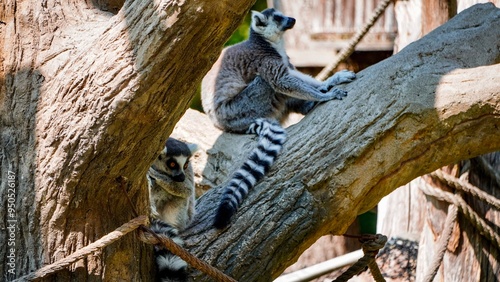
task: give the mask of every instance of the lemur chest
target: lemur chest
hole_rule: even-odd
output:
[[[163,221],[172,225],[177,228],[183,229],[188,221],[188,203],[186,200],[176,197],[174,198],[176,199],[154,198],[153,197],[153,201],[155,205],[156,209],[160,216]]]
[[[271,44],[275,50],[280,56],[285,66],[291,66],[288,55],[287,56],[284,46],[284,44],[281,40],[280,42]]]
[[[180,229],[184,229],[187,221],[187,208],[185,207],[179,207],[171,208],[173,207],[169,207],[163,210],[162,209],[161,215],[163,219],[167,222]]]

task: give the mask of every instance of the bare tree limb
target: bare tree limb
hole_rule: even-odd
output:
[[[324,103],[297,124],[288,128],[289,137],[283,152],[267,177],[251,192],[229,228],[220,232],[211,227],[214,211],[219,199],[219,189],[212,189],[199,200],[197,220],[186,233],[189,249],[240,281],[258,281],[277,276],[306,248],[320,236],[327,233],[342,234],[357,215],[374,207],[382,197],[416,177],[450,163],[500,149],[500,58],[500,10],[489,3],[470,8],[392,57],[359,73],[358,80],[344,87],[350,92],[345,100]],[[221,134],[209,150],[204,177],[206,183],[220,184],[241,162],[249,148],[255,143],[251,136]],[[175,133],[195,127],[191,140],[204,142],[208,127],[197,140],[195,123],[186,120],[186,125],[182,119]],[[201,114],[196,124],[207,122]]]
[[[14,0],[1,4],[0,44],[0,105],[1,169],[15,174],[16,249],[24,255],[16,257],[16,276],[26,274],[63,257],[103,236],[131,218],[128,202],[114,179],[121,176],[129,180],[127,192],[141,214],[148,211],[144,175],[151,161],[185,109],[201,78],[215,59],[222,45],[254,1],[127,1],[116,15],[102,11],[90,1]],[[242,282],[274,278],[318,237],[327,232],[341,234],[357,214],[375,205],[382,196],[415,177],[450,162],[499,149],[499,12],[490,3],[471,8],[393,57],[359,74],[359,80],[345,87],[350,93],[347,99],[323,104],[301,122],[289,128],[289,141],[274,168],[249,196],[229,229],[219,232],[211,228],[213,209],[218,203],[218,191],[212,190],[199,201],[197,222],[187,233],[190,250]],[[111,280],[146,281],[150,280],[151,250],[130,235],[57,274],[50,280]],[[205,185],[219,184],[234,169],[254,143],[251,137],[224,134],[216,138],[207,158]],[[190,126],[206,135],[208,129],[197,123]],[[0,190],[4,196],[9,186],[2,180]],[[5,261],[9,250],[4,246],[0,252]],[[7,218],[7,209],[0,209],[0,217]],[[6,273],[7,264],[2,263],[0,272]],[[0,240],[6,241],[6,234],[0,233]],[[210,169],[219,174],[209,176]]]

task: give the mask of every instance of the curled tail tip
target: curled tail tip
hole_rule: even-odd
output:
[[[218,229],[222,229],[228,226],[230,222],[233,215],[235,214],[236,210],[235,208],[231,206],[231,204],[226,202],[222,202],[219,206],[214,220],[213,226]]]
[[[186,262],[169,251],[159,246],[154,246],[154,253],[157,269],[155,281],[170,282],[182,282],[189,281],[188,272],[188,266]],[[154,232],[170,238],[177,244],[181,246],[183,245],[183,240],[178,235],[178,229],[163,221],[158,219],[152,219],[150,227]]]
[[[169,269],[167,269],[163,271],[160,270],[158,273],[158,277],[157,281],[166,282],[185,282],[189,281],[188,277],[189,279],[187,268],[183,268],[185,269],[181,269],[173,271]]]
[[[217,229],[223,229],[229,225],[230,221],[229,219],[225,218],[216,217],[214,221],[213,226]]]
[[[169,282],[183,282],[188,281],[188,274],[187,263],[178,257],[169,252],[165,252],[160,254],[157,253],[157,260],[156,258],[158,270],[157,277],[156,281]]]

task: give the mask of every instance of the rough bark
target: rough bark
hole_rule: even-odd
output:
[[[332,101],[323,104],[297,124],[288,128],[289,137],[282,154],[267,177],[251,192],[229,228],[220,232],[211,228],[214,207],[218,202],[220,189],[211,190],[199,200],[197,221],[186,233],[188,246],[194,253],[241,281],[264,281],[275,277],[317,238],[326,233],[342,234],[358,214],[374,207],[383,196],[420,175],[430,172],[444,165],[500,149],[500,82],[497,78],[500,70],[500,11],[491,4],[473,6],[420,40],[408,46],[392,57],[359,73],[357,81],[345,86],[350,95],[342,101]],[[209,150],[206,171],[215,170],[217,174],[204,174],[204,180],[217,184],[227,179],[227,175],[238,166],[255,141],[251,136],[221,134]],[[193,134],[192,141],[198,139]]]
[[[15,226],[12,233],[0,233],[0,241],[5,242],[10,236],[14,237],[13,253],[5,243],[0,250],[0,272],[8,279],[20,276],[63,257],[96,240],[132,218],[131,208],[123,191],[118,187],[116,179],[124,176],[128,181],[127,193],[140,214],[148,214],[147,193],[145,186],[145,172],[180,117],[188,106],[201,78],[217,57],[221,47],[249,9],[253,1],[116,1],[31,1],[11,0],[0,3],[0,50],[1,178],[2,207],[7,207],[10,182],[16,187],[12,197],[15,206],[12,213],[6,208],[1,208],[2,231],[12,222]],[[70,270],[57,273],[50,280],[101,280],[150,281],[151,247],[140,242],[133,235],[128,237],[73,265]],[[8,274],[11,253],[15,254],[12,267],[14,275]],[[14,182],[6,181],[13,174]]]
[[[217,51],[253,1],[127,1],[116,15],[103,12],[89,2],[75,1],[11,1],[0,4],[1,56],[1,85],[2,195],[8,192],[6,177],[11,170],[16,177],[15,209],[16,223],[16,276],[27,273],[68,254],[109,232],[132,217],[129,205],[115,179],[123,175],[130,181],[127,190],[139,213],[147,213],[144,173],[185,108],[200,79],[217,55]],[[384,195],[415,177],[445,164],[500,148],[498,136],[499,118],[498,65],[487,66],[499,62],[499,11],[491,6],[482,5],[466,12],[419,42],[411,45],[398,55],[361,73],[358,80],[346,88],[351,92],[347,99],[323,104],[299,124],[289,128],[289,139],[283,153],[267,178],[249,196],[230,229],[218,232],[210,228],[213,210],[219,199],[215,189],[200,199],[198,223],[187,232],[191,251],[243,281],[266,280],[276,276],[311,243],[327,232],[342,233],[358,213],[370,209]],[[142,244],[131,235],[68,269],[53,276],[50,280],[148,280],[151,262],[150,247]],[[226,134],[217,138],[207,161],[217,171],[230,171],[254,143],[250,137]],[[4,245],[0,254],[6,263],[9,250]],[[9,219],[8,211],[2,208],[0,217]],[[0,269],[4,274],[8,266],[2,263]],[[10,234],[0,233],[4,242]],[[200,131],[199,123],[190,125]],[[217,176],[223,182],[227,175]],[[9,200],[2,198],[6,207]]]
[[[406,185],[397,189],[381,201],[378,206],[378,232],[390,237],[407,238],[419,244],[418,269],[400,269],[408,275],[414,275],[409,278],[413,281],[423,281],[436,255],[438,243],[443,233],[444,223],[447,216],[448,204],[431,197],[426,197],[419,187],[430,185],[440,189],[437,182],[433,182],[426,178],[419,177]],[[441,281],[469,281],[473,276],[479,281],[493,281],[492,277],[498,276],[498,262],[490,258],[497,252],[483,237],[477,235],[477,230],[459,215],[462,224],[456,226],[451,246],[444,255],[444,259],[435,279]],[[449,13],[457,3],[461,11],[479,1],[459,1],[455,4],[447,0],[427,2],[423,5],[436,5],[434,8],[424,7],[422,15],[423,29],[424,34],[454,15]],[[397,257],[398,253],[391,252],[388,262],[384,265],[378,260],[383,272],[386,276],[387,281],[401,281],[401,274],[391,275],[397,267],[414,262],[416,257],[405,255]],[[406,16],[414,14],[410,8],[405,9],[401,4],[397,12],[399,26],[414,27]],[[476,201],[472,195],[463,192],[462,197],[468,201]],[[500,225],[498,219],[490,215],[488,219],[492,225]],[[411,43],[403,39],[398,43],[405,45]],[[481,182],[488,183],[489,179],[483,178]],[[487,213],[494,215],[495,211],[491,210]],[[455,166],[454,174],[458,173]],[[445,190],[451,189],[445,186]],[[369,277],[366,281],[371,281]]]

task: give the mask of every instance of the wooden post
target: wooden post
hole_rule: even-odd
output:
[[[447,21],[457,13],[457,0],[422,0],[422,34],[424,35],[428,33],[437,27],[443,24]]]

